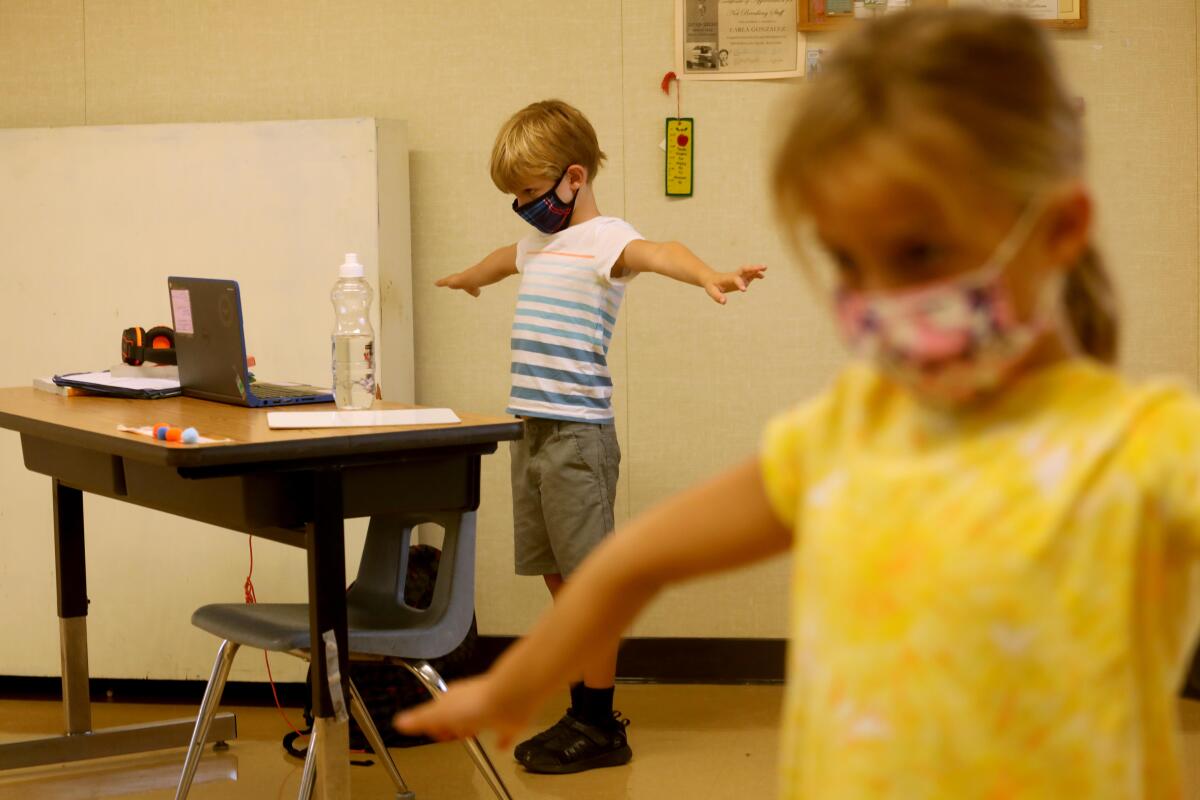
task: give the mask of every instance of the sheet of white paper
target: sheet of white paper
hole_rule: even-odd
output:
[[[181,382],[176,378],[115,377],[107,370],[98,372],[84,373],[76,373],[60,376],[74,381],[131,390],[155,390],[159,391],[179,388]]]
[[[451,409],[429,408],[425,409],[401,409],[346,411],[273,411],[268,413],[268,426],[273,429],[301,429],[343,427],[379,427],[442,424],[456,424],[462,421]]]

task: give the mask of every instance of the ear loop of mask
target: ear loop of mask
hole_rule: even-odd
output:
[[[979,284],[986,284],[1008,269],[1019,251],[1026,244],[1048,203],[1047,198],[1039,197],[1030,201],[1010,232],[998,246],[983,268],[977,274]],[[1066,274],[1061,270],[1057,269],[1044,279],[1038,288],[1031,319],[1027,323],[1039,333],[1061,328],[1063,305],[1062,301]]]
[[[973,273],[962,277],[979,283],[988,283],[1008,269],[1019,251],[1026,244],[1046,205],[1044,199],[1038,198],[1029,202],[1008,233],[996,247],[983,265]]]
[[[568,177],[570,167],[568,165],[563,171],[550,190],[553,194],[555,199],[562,204],[572,204],[576,199],[574,191],[570,200],[564,200],[557,195],[557,190]],[[567,187],[570,192],[571,190],[569,179]]]

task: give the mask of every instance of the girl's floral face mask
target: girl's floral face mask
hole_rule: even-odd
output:
[[[985,263],[976,270],[935,284],[889,292],[866,292],[840,288],[835,293],[836,318],[842,337],[855,355],[875,361],[892,378],[914,391],[921,399],[940,406],[961,405],[1000,386],[1026,356],[1042,334],[1053,326],[1061,291],[1061,280],[1053,279],[1045,282],[1034,313],[1027,321],[1017,316],[1004,273],[1029,235],[1036,209],[1031,205]]]

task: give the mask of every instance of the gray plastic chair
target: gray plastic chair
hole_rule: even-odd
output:
[[[444,681],[426,660],[443,656],[461,644],[470,629],[474,612],[475,512],[401,515],[371,518],[357,577],[346,598],[350,658],[366,656],[394,660],[406,667],[432,695],[447,691]],[[295,655],[308,660],[310,643],[308,604],[218,604],[203,606],[192,615],[193,624],[223,639],[201,706],[176,793],[176,800],[183,800],[188,794],[235,655],[241,645]],[[404,597],[410,542],[414,526],[430,522],[444,528],[445,537],[431,605],[422,611],[405,604]],[[396,787],[398,800],[413,798],[351,680],[349,684],[351,712]],[[512,800],[508,790],[479,742],[474,737],[463,742],[480,773],[499,799]],[[314,732],[309,742],[300,788],[300,799],[311,798],[315,782],[315,753],[320,744]]]

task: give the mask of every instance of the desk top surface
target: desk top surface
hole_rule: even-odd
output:
[[[170,467],[206,467],[260,462],[460,447],[517,439],[521,434],[521,422],[511,417],[489,416],[457,411],[461,424],[384,427],[272,430],[267,423],[268,408],[254,409],[183,397],[154,400],[138,400],[101,397],[63,397],[27,387],[0,388],[0,427],[38,438]],[[138,427],[160,423],[195,428],[206,438],[228,438],[232,442],[191,445],[159,441],[149,437],[117,430],[119,425]],[[393,403],[377,403],[375,409],[415,407]],[[309,405],[304,410],[332,409],[331,405]]]

